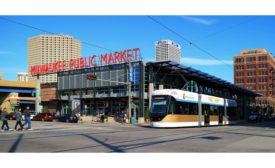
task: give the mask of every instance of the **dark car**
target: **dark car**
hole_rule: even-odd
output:
[[[53,121],[53,115],[50,113],[40,113],[36,115],[33,117],[34,122],[35,121]]]
[[[75,115],[66,114],[62,115],[58,117],[58,121],[63,122],[70,122],[77,123],[78,121],[78,117]]]

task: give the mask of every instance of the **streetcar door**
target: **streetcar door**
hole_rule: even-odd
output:
[[[204,125],[209,125],[210,119],[210,113],[209,115],[210,111],[209,106],[208,105],[204,105]]]
[[[224,108],[225,107],[219,107],[219,124],[223,124]]]

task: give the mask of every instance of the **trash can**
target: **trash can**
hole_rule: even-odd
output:
[[[136,124],[137,123],[136,116],[132,116],[131,119],[131,124]]]

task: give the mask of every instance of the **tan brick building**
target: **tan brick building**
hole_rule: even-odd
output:
[[[265,114],[269,112],[273,112],[275,107],[275,60],[272,55],[272,54],[268,52],[265,49],[262,48],[258,49],[242,50],[239,55],[234,55],[234,83],[249,89],[255,90],[265,96],[256,98],[256,104],[261,110],[261,112]]]
[[[68,61],[71,59],[80,58],[81,56],[81,46],[80,41],[77,40],[70,36],[58,35],[37,35],[39,36],[32,37],[28,39],[28,70],[32,66],[36,65],[40,65],[64,60]],[[46,75],[40,76],[40,82],[43,83],[49,83],[56,82],[57,80],[57,75],[55,74],[48,74],[50,75]],[[32,81],[36,80],[36,77],[32,77],[30,76],[29,80]]]

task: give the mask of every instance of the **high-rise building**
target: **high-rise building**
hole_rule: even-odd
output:
[[[65,60],[68,67],[68,63],[70,59],[80,58],[81,56],[81,46],[80,41],[77,40],[70,36],[60,35],[37,35],[39,36],[32,37],[28,39],[28,67],[30,70],[30,67],[36,65],[40,65]],[[50,74],[46,75],[41,75],[39,78],[41,83],[49,83],[56,82],[57,80],[57,74]],[[36,77],[34,77],[30,76],[29,80],[31,81],[36,80]]]
[[[24,72],[20,72],[18,73],[17,74],[17,81],[24,82],[28,82],[29,80],[29,78],[28,73]]]
[[[3,78],[2,73],[0,70],[0,80],[4,80],[1,78]]]
[[[181,52],[181,48],[180,45],[170,40],[160,40],[162,41],[158,41],[155,43],[156,49],[156,61],[160,61],[169,60],[174,61],[178,63],[180,63]]]
[[[256,98],[256,104],[259,108],[264,109],[262,113],[267,113],[271,110],[275,108],[275,60],[272,55],[272,54],[268,52],[265,49],[262,48],[258,49],[242,50],[239,55],[234,56],[234,83],[239,85],[250,89],[255,90],[264,96]]]

